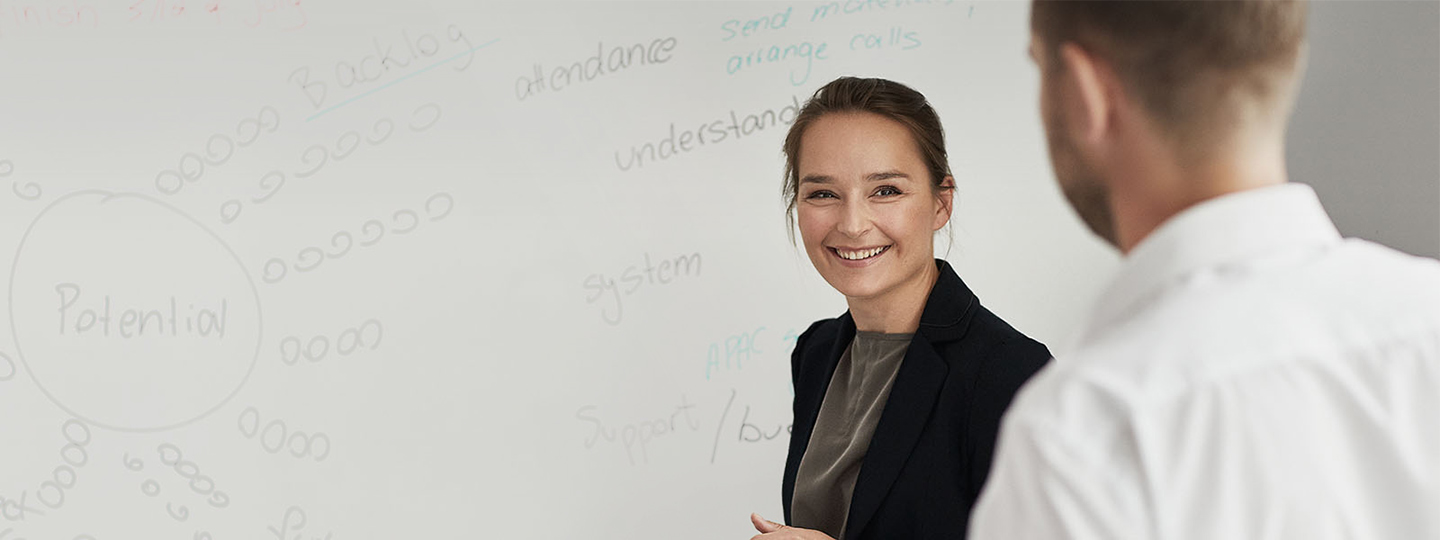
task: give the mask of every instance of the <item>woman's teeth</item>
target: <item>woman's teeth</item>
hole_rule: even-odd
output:
[[[855,251],[836,249],[836,253],[841,257],[848,260],[860,260],[869,258],[877,255],[889,247],[887,246],[884,246],[866,250]]]

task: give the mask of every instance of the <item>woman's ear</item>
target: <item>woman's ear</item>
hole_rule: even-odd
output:
[[[953,199],[955,188],[955,184],[953,176],[946,176],[937,188],[936,196],[936,211],[932,225],[932,230],[937,231],[945,226],[951,217],[953,210]]]

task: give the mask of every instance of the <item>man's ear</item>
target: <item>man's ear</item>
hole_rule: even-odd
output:
[[[1115,95],[1110,87],[1116,80],[1106,64],[1076,43],[1065,43],[1060,46],[1058,60],[1063,64],[1056,74],[1062,78],[1061,83],[1062,94],[1059,106],[1063,108],[1071,138],[1081,144],[1098,142],[1110,127]]]
[[[948,222],[952,215],[953,209],[953,200],[955,188],[955,184],[953,176],[946,176],[942,181],[935,196],[938,203],[936,209],[936,213],[931,229],[937,231],[945,226]]]

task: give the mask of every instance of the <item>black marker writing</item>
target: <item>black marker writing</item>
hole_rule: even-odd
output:
[[[248,439],[252,439],[259,435],[262,448],[267,452],[277,454],[284,450],[295,458],[312,458],[317,462],[322,462],[329,456],[332,448],[330,438],[324,433],[308,434],[300,430],[290,431],[283,420],[273,419],[262,428],[260,413],[255,407],[247,407],[238,418],[238,426],[241,433]]]
[[[655,39],[648,43],[607,47],[603,42],[596,44],[596,55],[548,70],[541,64],[534,64],[532,76],[520,76],[515,83],[516,100],[524,100],[548,91],[559,92],[576,84],[588,82],[608,73],[613,74],[635,66],[668,63],[673,57],[672,52],[679,41],[673,37]]]
[[[168,337],[190,336],[224,338],[229,299],[221,298],[197,308],[196,302],[180,302],[175,296],[141,305],[115,306],[111,296],[107,294],[87,307],[76,307],[83,297],[81,285],[72,283],[62,283],[55,286],[59,304],[59,335],[83,335],[94,332],[105,337],[117,336],[124,339],[140,338],[149,336]],[[188,310],[179,307],[188,304]]]
[[[288,276],[291,267],[300,272],[313,271],[326,261],[343,258],[356,247],[370,247],[380,242],[387,234],[400,235],[411,233],[422,223],[420,213],[410,209],[400,209],[391,214],[388,222],[377,219],[368,220],[359,227],[360,237],[343,230],[331,235],[329,249],[319,246],[305,247],[298,252],[293,263],[279,257],[268,259],[262,268],[262,280],[268,284],[280,283]],[[455,199],[447,193],[442,192],[427,198],[423,205],[424,216],[429,223],[442,220],[454,210]]]
[[[370,319],[357,326],[344,330],[334,339],[334,350],[340,356],[348,356],[362,347],[371,350],[378,348],[383,337],[384,328],[381,322],[375,319]],[[288,336],[280,342],[281,361],[288,365],[296,365],[302,356],[310,363],[315,363],[324,359],[331,350],[331,340],[325,336],[314,336],[303,342],[298,336]]]
[[[677,132],[676,123],[670,124],[666,135],[654,142],[648,142],[623,150],[616,150],[614,156],[616,167],[623,172],[659,161],[663,161],[700,148],[708,144],[712,146],[729,140],[737,140],[757,132],[793,123],[800,108],[798,97],[792,96],[792,103],[778,108],[741,116],[735,111],[729,111],[728,117],[698,124],[694,129],[687,127]]]
[[[593,429],[584,440],[585,449],[592,449],[600,442],[613,443],[617,441],[617,437],[623,446],[630,465],[636,464],[637,450],[640,463],[649,463],[648,445],[654,440],[676,432],[681,428],[687,428],[691,431],[698,430],[700,426],[694,419],[691,413],[695,406],[689,403],[687,398],[682,394],[681,404],[668,415],[626,424],[619,427],[610,427],[596,415],[597,406],[581,407],[576,414],[576,419],[584,423],[593,425]],[[685,419],[683,423],[676,423],[682,415]]]
[[[180,192],[186,184],[198,181],[205,175],[207,167],[214,168],[227,163],[234,155],[237,149],[246,147],[252,144],[264,133],[274,133],[280,125],[280,118],[277,110],[269,106],[263,106],[255,117],[241,120],[236,128],[234,137],[224,133],[217,133],[210,136],[203,145],[203,154],[198,152],[188,152],[179,157],[177,168],[160,171],[155,178],[154,185],[157,190],[166,195],[174,195]]]
[[[13,193],[18,197],[24,200],[31,201],[38,200],[43,193],[39,185],[33,182],[27,183],[23,185],[17,180],[12,182],[11,188]],[[14,163],[8,160],[0,160],[0,178],[5,178],[12,175],[14,171]]]
[[[701,270],[701,256],[698,252],[669,259],[660,260],[658,266],[653,263],[648,253],[644,254],[645,266],[631,266],[622,272],[618,284],[615,277],[609,277],[599,273],[590,275],[584,280],[583,287],[587,291],[586,302],[592,304],[605,299],[601,309],[601,318],[610,325],[618,325],[622,322],[624,313],[622,297],[632,295],[644,285],[657,286],[669,284],[683,278],[699,277]],[[613,304],[605,308],[604,304]]]

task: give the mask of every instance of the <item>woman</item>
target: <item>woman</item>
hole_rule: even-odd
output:
[[[794,425],[782,490],[788,528],[751,515],[762,539],[964,539],[970,510],[988,473],[1000,417],[1019,387],[1051,358],[1048,350],[985,309],[947,263],[934,258],[933,235],[947,223],[952,211],[954,179],[950,176],[940,120],[922,95],[903,85],[882,79],[839,78],[818,90],[799,113],[785,140],[787,217],[797,221],[805,251],[821,276],[846,298],[849,310],[837,318],[818,321],[798,338],[792,357]]]

